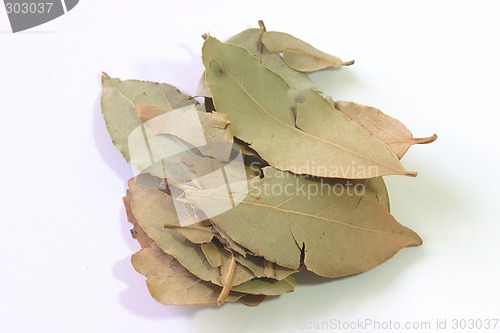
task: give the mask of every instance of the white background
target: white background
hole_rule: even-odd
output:
[[[500,77],[500,1],[247,1],[244,6],[236,1],[108,1],[86,0],[60,18],[22,33],[11,34],[5,9],[0,7],[0,266],[0,325],[2,332],[173,332],[175,328],[187,332],[305,332],[317,322],[364,320],[411,322],[445,320],[450,333],[453,319],[500,318],[500,222],[498,216]],[[416,136],[440,135],[433,145],[412,147],[403,161],[407,169],[420,172],[417,178],[387,177],[394,217],[423,236],[424,246],[402,250],[393,259],[369,272],[332,282],[301,275],[295,292],[265,302],[255,309],[233,303],[222,307],[175,307],[159,305],[149,296],[143,277],[134,271],[128,259],[140,247],[130,236],[121,200],[131,171],[109,140],[99,110],[101,70],[121,79],[132,78],[172,83],[191,95],[203,70],[200,58],[201,34],[208,32],[222,40],[248,27],[256,27],[258,18],[264,20],[268,29],[288,32],[346,60],[355,59],[355,66],[313,75],[320,88],[339,100],[351,100],[378,107],[403,121]]]

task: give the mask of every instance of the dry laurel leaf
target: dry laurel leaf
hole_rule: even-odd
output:
[[[312,72],[331,67],[345,66],[352,65],[354,61],[343,62],[342,60],[334,56],[318,50],[309,44],[297,38],[285,33],[279,32],[265,32],[262,37],[262,41],[269,51],[276,53],[282,53],[285,63],[290,67],[301,72]]]
[[[367,130],[381,139],[392,149],[397,156],[401,159],[408,150],[414,144],[425,144],[433,142],[437,139],[437,134],[424,138],[414,138],[409,130],[398,120],[385,114],[377,108],[372,107],[352,102],[342,101],[335,101],[334,104],[336,109],[340,110]]]
[[[306,174],[322,177],[336,177],[354,179],[363,179],[392,174],[416,175],[404,169],[396,155],[380,140],[333,107],[327,99],[311,89],[306,94],[304,103],[299,103],[296,120],[290,111],[296,104],[288,94],[290,88],[282,78],[261,64],[245,49],[229,44],[222,43],[210,36],[204,44],[202,53],[205,67],[207,84],[213,95],[214,104],[218,112],[227,114],[231,120],[235,136],[244,141],[272,166],[282,170],[288,170],[298,174]]]
[[[137,271],[147,277],[147,285],[151,294],[158,302],[168,305],[187,305],[216,304],[220,303],[219,297],[221,293],[222,288],[209,282],[203,281],[195,276],[178,263],[175,258],[167,254],[155,246],[151,248],[145,248],[132,256],[132,264]],[[224,299],[225,302],[235,302],[245,295],[241,293],[230,292]]]
[[[336,277],[354,274],[373,268],[387,260],[403,247],[422,244],[420,237],[411,230],[399,224],[389,213],[384,200],[379,201],[378,196],[384,195],[385,189],[378,190],[379,182],[368,182],[365,186],[366,192],[362,195],[348,195],[348,189],[344,187],[344,195],[319,195],[307,197],[311,194],[297,192],[274,195],[265,189],[273,186],[283,188],[294,186],[301,188],[317,188],[321,186],[322,190],[331,193],[340,186],[346,186],[343,181],[335,180],[318,184],[316,180],[290,174],[283,176],[283,172],[267,166],[264,170],[264,178],[256,178],[252,180],[249,195],[234,209],[213,217],[212,222],[226,233],[229,237],[255,254],[285,267],[296,269],[300,266],[301,250],[305,251],[304,265],[310,270],[321,276]],[[212,203],[205,202],[202,204],[214,204],[223,198],[214,197]],[[357,185],[352,185],[353,192]]]
[[[136,104],[147,104],[163,110],[171,110],[190,105],[196,105],[198,102],[180,91],[172,85],[159,83],[135,80],[122,80],[110,77],[107,73],[102,73],[102,82],[101,109],[105,120],[108,131],[115,146],[122,154],[127,162],[130,161],[129,148],[128,142],[130,133],[139,126],[142,126],[142,122],[136,112]]]

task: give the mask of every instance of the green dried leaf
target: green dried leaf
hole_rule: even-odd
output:
[[[390,214],[385,206],[379,203],[378,197],[385,194],[385,188],[379,189],[380,181],[357,182],[340,180],[310,179],[266,167],[263,179],[256,178],[252,180],[250,194],[236,207],[232,210],[212,218],[212,222],[227,233],[232,239],[257,255],[285,267],[296,269],[300,266],[301,250],[305,251],[304,263],[308,269],[321,276],[336,277],[359,273],[374,267],[387,260],[403,247],[421,244],[421,240],[416,233],[398,223]],[[272,188],[292,189],[288,192],[272,193]],[[313,189],[324,192],[320,195],[311,195]],[[219,198],[214,198],[214,204]]]
[[[115,78],[111,78],[108,74],[102,73],[102,82],[101,109],[105,120],[108,131],[115,146],[122,154],[128,163],[130,158],[128,142],[130,133],[143,124],[136,112],[136,105],[146,104],[160,109],[165,111],[177,109],[185,106],[198,104],[196,100],[181,92],[174,86],[167,84],[153,82],[134,80],[122,80]]]
[[[262,42],[263,35],[267,34],[261,29],[248,29],[230,38],[226,43],[231,44],[245,48],[248,51],[258,59],[260,63],[278,75],[289,85],[290,89],[288,93],[294,102],[302,102],[304,98],[304,94],[307,90],[316,88],[308,75],[297,71],[288,66],[280,55],[271,52],[266,48]]]
[[[257,58],[259,62],[281,77],[290,87],[289,95],[294,102],[299,102],[303,101],[303,94],[309,89],[313,89],[314,85],[310,78],[305,74],[297,71],[291,68],[284,62],[282,57],[278,54],[269,52],[262,42],[262,37],[265,32],[261,29],[254,28],[245,30],[228,39],[226,43],[239,46],[245,49]],[[214,97],[206,85],[205,73],[200,80],[196,94],[197,96]]]
[[[368,178],[391,174],[416,175],[403,169],[397,157],[383,142],[334,108],[332,104],[317,92],[309,90],[306,94],[304,103],[298,104],[296,121],[291,109],[297,104],[289,95],[290,88],[282,78],[261,64],[247,50],[234,45],[222,43],[210,36],[205,42],[203,48],[203,57],[208,85],[214,96],[214,103],[218,112],[228,114],[234,129],[235,136],[248,143],[265,160],[271,165],[281,170],[287,170],[300,174],[306,174],[323,177],[336,177],[354,179]]]

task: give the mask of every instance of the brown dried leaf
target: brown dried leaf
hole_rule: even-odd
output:
[[[209,282],[226,287],[218,303],[223,303],[224,297],[233,286],[241,284],[256,277],[247,267],[235,262],[232,254],[221,246],[216,248],[220,255],[221,265],[214,264],[217,260],[213,251],[207,244],[197,244],[191,243],[178,232],[183,229],[179,226],[173,203],[173,199],[168,195],[157,190],[140,186],[132,178],[129,182],[129,190],[131,201],[132,219],[136,220],[144,229],[147,234],[154,240],[161,250],[174,257],[195,276]],[[206,251],[211,251],[209,256],[205,256]],[[230,280],[225,280],[225,276],[230,276]],[[235,264],[231,265],[234,260]]]
[[[385,114],[380,110],[376,108],[352,102],[342,101],[335,101],[334,105],[337,110],[340,110],[363,127],[369,132],[375,135],[384,141],[394,152],[397,156],[401,159],[410,147],[414,144],[426,144],[434,141],[438,138],[436,134],[426,138],[414,138],[411,133],[401,122],[394,118]]]
[[[145,248],[132,256],[132,264],[137,271],[147,277],[147,285],[152,297],[162,304],[171,305],[189,305],[218,304],[217,300],[223,288],[204,281],[195,276],[186,269],[173,257],[164,252],[156,246],[149,248]],[[244,294],[231,292],[225,298],[225,302],[234,302],[244,296]]]
[[[219,283],[219,269],[211,267],[204,255],[199,244],[192,244],[186,238],[176,231],[180,226],[172,198],[167,194],[155,189],[143,187],[136,183],[135,179],[129,180],[129,191],[131,198],[131,204],[132,212],[139,225],[143,228],[147,235],[166,253],[173,256],[185,267],[192,273],[205,281],[209,281],[215,284]]]

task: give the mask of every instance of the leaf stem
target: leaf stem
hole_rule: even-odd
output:
[[[414,138],[413,141],[416,144],[426,144],[434,142],[438,137],[436,134],[433,135],[429,137],[423,138]]]
[[[258,23],[260,29],[264,32],[266,32],[267,31],[264,23],[263,20],[259,20]]]
[[[217,305],[223,305],[226,301],[228,295],[231,289],[235,271],[236,266],[236,262],[234,256],[234,254],[231,258],[230,266],[227,273],[225,280],[226,281],[222,281],[223,283],[223,287],[219,296],[217,300]]]

